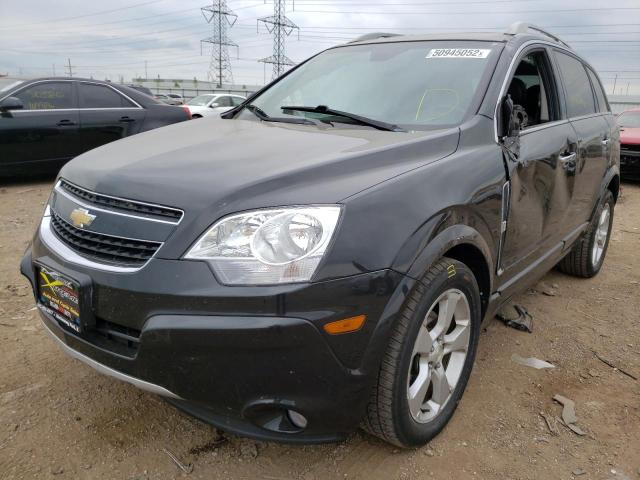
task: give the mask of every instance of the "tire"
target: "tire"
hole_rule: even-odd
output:
[[[559,270],[569,275],[586,278],[590,278],[596,275],[600,270],[603,264],[607,251],[612,227],[615,201],[612,192],[607,190],[600,203],[596,211],[592,222],[587,231],[580,240],[576,242],[569,254],[562,259],[558,265]],[[600,247],[600,254],[593,253]],[[608,216],[604,213],[608,210]],[[607,218],[603,220],[605,214]]]
[[[362,427],[368,432],[399,447],[414,447],[426,444],[442,430],[451,418],[463,394],[472,369],[477,349],[481,318],[479,289],[474,275],[466,265],[455,260],[443,258],[429,269],[422,279],[416,284],[390,334],[390,339],[382,360],[377,380],[370,397]],[[437,336],[445,322],[439,323],[440,312],[445,319],[446,306],[455,301],[456,306],[451,325],[442,332],[444,343],[432,343],[432,336]],[[447,399],[443,401],[447,388],[442,388],[443,369],[457,379],[452,391],[449,382],[445,382],[450,393]],[[446,350],[467,341],[465,357],[461,358],[462,350],[446,354]],[[429,382],[428,390],[418,388]],[[466,334],[462,334],[466,322]],[[429,377],[430,381],[419,380]],[[420,355],[417,351],[428,352]],[[408,399],[413,394],[414,401]],[[459,339],[454,345],[453,339]]]

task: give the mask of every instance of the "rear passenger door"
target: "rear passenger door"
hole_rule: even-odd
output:
[[[145,117],[145,110],[133,101],[108,85],[88,82],[78,82],[78,92],[80,112],[80,134],[85,152],[89,150],[110,142],[139,132]]]
[[[555,49],[554,55],[563,86],[565,110],[568,118],[578,137],[578,147],[576,154],[574,199],[569,208],[568,222],[575,227],[589,220],[600,193],[600,189],[608,164],[608,153],[610,141],[610,126],[605,117],[599,110],[590,79],[585,66],[582,61],[565,51]]]

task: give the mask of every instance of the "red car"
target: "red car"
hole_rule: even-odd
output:
[[[620,126],[620,138],[621,146],[620,161],[621,175],[623,179],[632,180],[640,180],[640,108],[636,108],[624,112],[618,116],[618,122]]]

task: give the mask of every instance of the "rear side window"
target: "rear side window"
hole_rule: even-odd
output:
[[[567,112],[569,117],[576,117],[596,113],[595,101],[588,76],[584,66],[581,62],[573,57],[557,51],[555,53],[563,81],[567,106]]]
[[[598,105],[599,112],[606,113],[610,111],[606,97],[602,87],[595,73],[591,69],[587,68],[587,71],[592,83],[593,89],[595,93]]]
[[[44,82],[28,87],[14,95],[22,101],[25,110],[34,110],[65,109],[74,108],[71,82]]]
[[[106,86],[94,84],[80,83],[79,86],[79,94],[80,108],[128,108],[135,107],[135,105],[114,90]]]
[[[232,102],[233,106],[237,106],[241,104],[245,99],[240,97],[231,97]]]

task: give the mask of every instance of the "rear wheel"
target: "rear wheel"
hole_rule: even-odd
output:
[[[558,268],[563,272],[572,275],[587,278],[595,276],[601,269],[608,247],[613,220],[614,202],[613,194],[608,189],[600,203],[587,233],[574,246],[568,255],[558,264]]]
[[[450,259],[444,258],[431,268],[414,289],[400,318],[394,327],[380,369],[378,379],[371,396],[363,426],[367,431],[393,444],[404,447],[420,446],[426,443],[441,431],[452,416],[466,387],[476,354],[481,318],[479,290],[472,272],[463,263]]]

